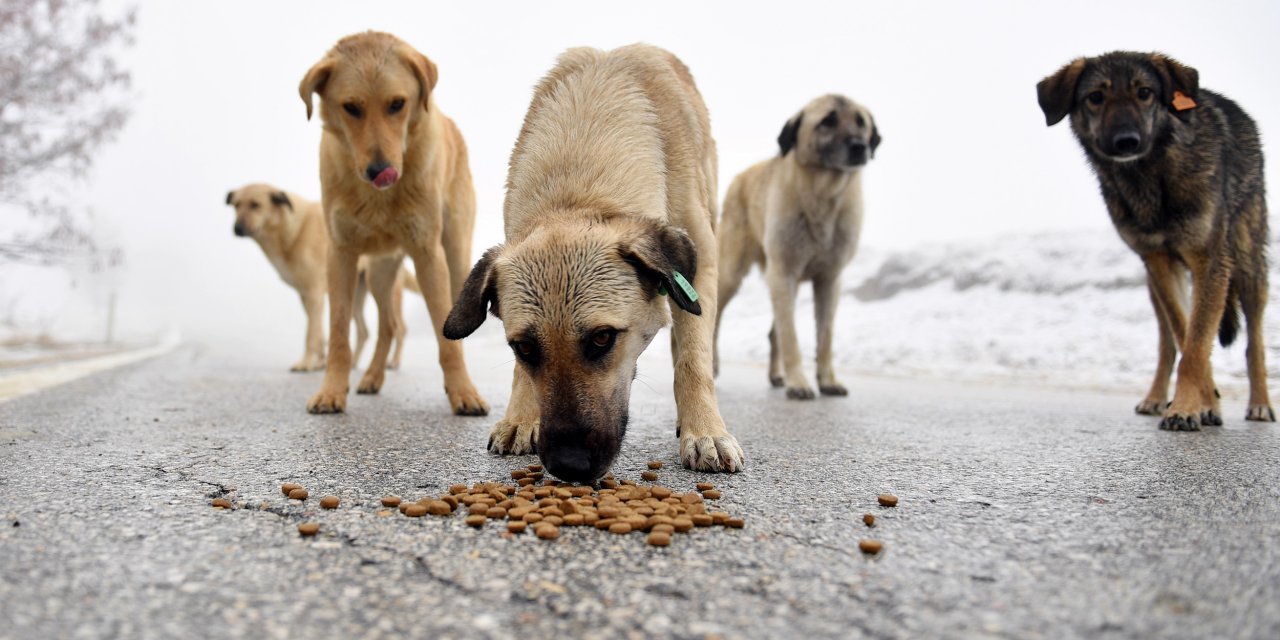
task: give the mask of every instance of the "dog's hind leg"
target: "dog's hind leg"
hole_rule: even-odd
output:
[[[1190,319],[1182,345],[1182,357],[1177,370],[1178,374],[1173,401],[1165,413],[1159,428],[1167,430],[1198,430],[1203,425],[1222,425],[1217,394],[1213,381],[1210,357],[1225,306],[1228,287],[1233,270],[1232,259],[1225,246],[1226,238],[1218,238],[1206,253],[1194,253],[1184,256],[1192,269],[1194,288]]]
[[[1167,405],[1169,383],[1177,359],[1178,347],[1185,332],[1185,317],[1182,307],[1182,298],[1186,286],[1183,267],[1165,252],[1144,255],[1144,262],[1148,275],[1148,290],[1158,327],[1159,341],[1158,359],[1155,375],[1147,395],[1135,408],[1135,413],[1147,415],[1162,415]]]
[[[358,368],[361,357],[369,336],[369,332],[364,312],[365,301],[368,297],[367,268],[358,274],[356,290],[353,298],[352,309],[352,317],[355,325],[356,335],[356,344],[354,349],[352,361],[354,366]]]
[[[464,352],[461,341],[446,340],[442,331],[454,299],[449,271],[450,267],[438,237],[426,241],[424,246],[415,246],[410,250],[415,272],[433,327],[437,342],[438,360],[444,375],[445,390],[455,415],[481,416],[487,415],[489,407],[474,385],[466,368]]]
[[[736,200],[735,184],[726,200],[724,215],[717,233],[718,255],[717,309],[714,333],[713,356],[713,371],[716,376],[720,371],[719,342],[719,332],[725,308],[739,290],[742,282],[754,262],[758,262],[763,255],[762,249],[751,237],[745,217],[744,204]]]
[[[303,359],[292,367],[290,371],[301,372],[315,371],[325,367],[324,308],[325,293],[322,287],[301,292],[300,297],[307,315],[307,327],[306,346]]]
[[[357,387],[357,394],[375,394],[379,392],[385,378],[385,373],[392,340],[396,330],[395,307],[393,299],[396,279],[401,266],[402,257],[397,255],[393,257],[374,258],[370,260],[368,271],[369,288],[378,309],[378,332],[372,359],[365,373]]]
[[[392,295],[394,330],[394,350],[386,368],[394,370],[399,368],[405,343],[405,338],[408,333],[403,311],[404,285],[408,275],[402,269],[397,278]]]
[[[795,305],[798,282],[794,275],[786,272],[781,266],[781,261],[773,260],[766,266],[766,278],[770,291],[774,318],[773,331],[774,352],[780,352],[787,398],[805,400],[815,398],[815,393],[805,380],[795,322]],[[771,380],[774,374],[773,366],[771,365]]]
[[[1249,262],[1237,270],[1236,282],[1232,285],[1238,289],[1240,302],[1245,318],[1248,336],[1246,351],[1247,367],[1250,385],[1250,396],[1245,420],[1273,422],[1277,419],[1269,398],[1263,336],[1264,323],[1263,318],[1268,298],[1268,273],[1266,263],[1260,248],[1253,247]],[[1264,228],[1260,236],[1265,239],[1267,235]]]
[[[833,366],[833,339],[835,315],[839,300],[840,278],[838,270],[833,274],[825,274],[813,280],[814,305],[817,339],[817,378],[820,392],[824,395],[844,396],[848,395],[847,388],[837,380]]]

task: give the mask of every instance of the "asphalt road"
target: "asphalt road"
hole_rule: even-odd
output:
[[[1241,402],[1226,403],[1227,425],[1197,433],[1161,433],[1155,420],[1131,413],[1138,392],[1115,395],[884,378],[850,378],[851,397],[799,403],[768,387],[761,367],[728,363],[719,384],[722,411],[749,456],[747,472],[711,477],[677,468],[669,371],[663,371],[664,344],[654,343],[633,396],[632,424],[615,474],[636,480],[647,459],[664,460],[661,483],[682,489],[706,479],[723,489],[722,507],[747,519],[745,530],[698,529],[664,549],[648,548],[640,535],[615,536],[593,529],[564,529],[560,540],[504,539],[498,526],[469,530],[460,518],[378,516],[377,497],[392,493],[412,498],[442,491],[452,483],[502,479],[534,457],[499,458],[484,451],[487,434],[508,399],[509,357],[493,342],[469,350],[473,376],[496,410],[487,419],[449,416],[430,345],[419,337],[378,397],[353,396],[346,416],[311,416],[302,409],[321,374],[287,374],[290,354],[241,353],[189,345],[158,358],[0,404],[0,638],[193,637],[733,637],[1280,638],[1280,429],[1244,422]],[[303,483],[314,498],[293,504],[278,492],[284,481]],[[869,558],[856,550],[862,536],[884,541],[884,552]],[[323,524],[321,536],[301,539],[295,525],[310,518]],[[343,499],[342,509],[322,513],[315,498],[332,492]],[[215,511],[208,501],[225,495],[241,508]],[[876,506],[881,491],[900,496],[896,509]],[[868,511],[880,519],[870,531],[860,521]]]

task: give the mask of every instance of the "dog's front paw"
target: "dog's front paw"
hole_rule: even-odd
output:
[[[1266,404],[1260,404],[1258,405],[1253,405],[1249,407],[1246,416],[1246,420],[1251,421],[1274,422],[1276,421],[1275,413],[1271,406]]]
[[[697,436],[689,434],[680,437],[680,458],[685,467],[696,471],[709,472],[724,472],[735,473],[743,470],[745,456],[736,438],[727,432],[714,436]]]
[[[810,400],[816,397],[814,392],[809,386],[788,386],[786,390],[786,398],[794,400]]]
[[[782,388],[785,384],[784,378],[781,376],[770,375],[769,379],[770,385],[774,388]]]
[[[848,389],[843,385],[837,382],[827,384],[819,384],[819,390],[822,395],[835,396],[848,396]]]
[[[373,369],[369,369],[362,378],[357,387],[357,394],[377,394],[380,390],[385,380],[385,373],[381,372],[375,373]]]
[[[1162,398],[1151,398],[1149,397],[1144,399],[1135,406],[1135,413],[1142,415],[1161,415],[1168,406],[1168,402]]]
[[[1222,426],[1223,422],[1222,418],[1218,411],[1211,409],[1205,409],[1200,413],[1199,420],[1201,425],[1206,426]]]
[[[313,396],[307,403],[307,412],[315,414],[326,414],[341,413],[345,412],[347,399],[345,391],[335,391],[326,389],[322,389]]]
[[[486,416],[489,411],[489,406],[475,388],[471,387],[458,393],[446,387],[446,392],[454,414],[466,416]]]
[[[293,365],[290,369],[291,372],[311,372],[325,369],[326,365],[325,360],[321,359],[304,358],[304,359]]]
[[[535,419],[531,422],[516,422],[504,418],[495,425],[491,432],[487,448],[490,452],[501,455],[512,455],[531,454],[536,452],[535,447],[540,421]]]
[[[1164,416],[1159,426],[1160,430],[1177,431],[1199,431],[1201,426],[1201,414],[1197,411],[1179,411],[1171,408],[1164,413]]]

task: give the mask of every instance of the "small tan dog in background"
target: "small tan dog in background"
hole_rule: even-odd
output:
[[[327,283],[325,269],[330,244],[320,203],[308,200],[266,184],[250,184],[227,193],[226,203],[235,209],[236,219],[233,229],[235,235],[254,239],[284,282],[297,291],[307,314],[306,346],[303,358],[290,369],[295,372],[316,371],[326,366],[323,316]],[[417,284],[408,269],[402,269],[393,294],[394,309],[393,314],[395,349],[385,367],[398,369],[407,331],[401,304],[404,288],[418,292]],[[368,336],[363,310],[364,302],[367,297],[367,259],[361,258],[353,317],[358,332],[354,360],[359,360]]]
[[[380,312],[378,337],[372,364],[356,387],[359,393],[378,393],[385,379],[384,361],[394,332],[391,309],[394,284],[406,254],[410,257],[435,330],[446,394],[455,415],[487,415],[488,407],[468,375],[461,343],[442,339],[443,323],[468,271],[476,204],[466,148],[459,130],[431,98],[437,79],[437,67],[421,53],[389,33],[367,32],[345,37],[305,74],[298,88],[310,119],[313,95],[320,95],[320,112],[324,125],[319,159],[325,217],[333,244],[326,269],[330,296],[330,346],[325,381],[306,406],[311,413],[345,412],[352,358],[346,327],[350,321],[360,255],[369,255],[368,283]]]
[[[788,399],[813,399],[815,395],[804,376],[795,324],[795,301],[800,282],[812,281],[817,329],[817,377],[821,394],[847,396],[847,389],[836,379],[832,362],[833,324],[840,293],[840,274],[856,252],[862,224],[861,168],[872,158],[882,138],[869,110],[844,96],[831,94],[813,100],[785,124],[778,138],[780,155],[750,167],[735,178],[726,195],[719,235],[720,266],[717,334],[725,306],[737,292],[742,280],[754,263],[761,266],[770,290],[774,319],[770,335],[770,383],[775,387],[786,386]]]

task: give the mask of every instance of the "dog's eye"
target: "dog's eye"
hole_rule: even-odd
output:
[[[838,117],[835,111],[830,111],[819,123],[820,127],[828,128],[836,126],[838,123]]]
[[[533,342],[520,340],[522,341],[513,341],[509,343],[517,358],[529,365],[536,365],[540,360],[540,355],[537,347]]]
[[[405,104],[405,100],[402,98],[397,98],[391,102],[388,108],[388,113],[393,115],[400,112],[403,108]]]
[[[1087,99],[1091,104],[1095,105],[1100,105],[1105,101],[1105,97],[1101,91],[1095,91],[1088,94]]]
[[[1142,87],[1138,89],[1137,94],[1138,99],[1144,101],[1150,100],[1154,94],[1153,90],[1147,87]]]
[[[597,331],[590,336],[586,345],[585,354],[588,359],[593,360],[599,359],[608,353],[616,341],[617,331],[613,329],[605,329]]]
[[[855,120],[857,127],[861,128],[866,126],[866,121],[862,114],[857,114]]]
[[[342,107],[346,113],[355,118],[360,118],[362,115],[362,111],[359,106],[354,103],[343,103]]]
[[[251,202],[250,201],[249,207],[251,210],[255,210],[259,208],[259,203],[255,201]]]

